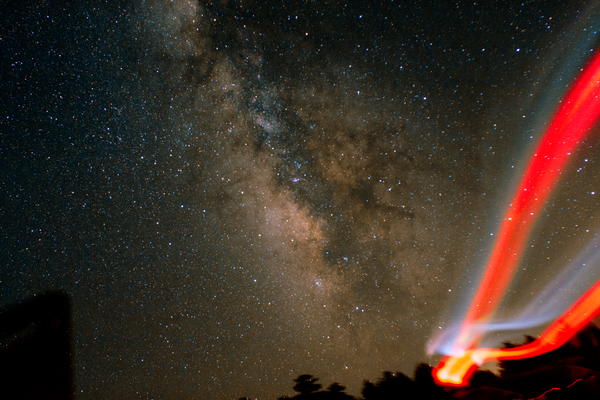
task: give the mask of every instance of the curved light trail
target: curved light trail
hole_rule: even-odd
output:
[[[502,223],[482,280],[452,347],[451,355],[445,357],[434,370],[434,377],[439,384],[459,386],[466,385],[470,376],[478,366],[487,361],[494,360],[527,358],[553,350],[563,344],[597,313],[600,306],[600,281],[570,308],[535,341],[529,344],[510,349],[486,349],[477,347],[483,331],[474,327],[488,323],[502,299],[521,257],[534,223],[549,197],[569,157],[600,116],[600,53],[594,56],[565,97],[550,125],[536,149]]]

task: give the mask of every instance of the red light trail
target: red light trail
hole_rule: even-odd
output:
[[[434,370],[434,377],[439,384],[458,386],[466,385],[471,374],[484,362],[494,360],[527,358],[547,352],[561,346],[594,316],[600,308],[600,281],[595,285],[570,308],[535,341],[526,345],[510,349],[488,349],[476,347],[481,337],[481,330],[472,328],[487,323],[498,306],[511,280],[535,221],[550,195],[569,157],[600,116],[600,53],[598,53],[585,68],[567,94],[550,125],[534,152],[499,230],[498,238],[493,248],[483,277],[452,348],[452,355],[446,356]]]

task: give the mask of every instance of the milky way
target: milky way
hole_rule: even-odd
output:
[[[363,380],[376,380],[384,369],[410,374],[419,361],[436,362],[424,353],[432,332],[450,323],[457,300],[473,289],[477,266],[488,249],[490,232],[519,157],[529,148],[535,125],[551,111],[535,84],[555,89],[568,54],[565,43],[577,42],[577,66],[597,43],[587,32],[568,40],[574,29],[596,29],[587,7],[561,4],[410,5],[316,2],[160,1],[156,0],[99,6],[50,4],[24,5],[4,17],[2,32],[4,91],[2,128],[3,192],[2,221],[4,269],[0,276],[0,298],[4,307],[46,290],[63,290],[72,297],[75,390],[78,398],[273,398],[292,393],[293,379],[303,373],[314,374],[326,385],[337,380],[357,396]]]

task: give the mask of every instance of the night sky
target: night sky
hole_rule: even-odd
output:
[[[364,379],[376,381],[384,370],[411,373],[418,362],[436,363],[440,357],[426,355],[426,342],[461,315],[493,242],[493,234],[530,152],[559,99],[598,45],[599,6],[588,1],[475,2],[187,0],[68,2],[48,0],[11,2],[0,6],[0,199],[0,307],[4,308],[44,291],[60,289],[71,296],[74,388],[77,398],[231,399],[246,396],[270,399],[292,394],[293,379],[304,373],[314,374],[326,386],[337,380],[356,396]],[[600,210],[600,141],[591,136],[573,157],[531,238],[531,247],[502,312],[509,317],[540,291],[573,256],[595,236]]]

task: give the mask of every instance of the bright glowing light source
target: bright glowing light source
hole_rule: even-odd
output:
[[[464,385],[480,363],[495,359],[515,359],[535,356],[556,348],[563,344],[594,316],[600,306],[600,288],[598,283],[541,335],[539,339],[529,344],[511,349],[488,349],[476,348],[484,330],[480,328],[488,322],[502,299],[521,257],[534,222],[549,196],[568,158],[599,117],[600,113],[600,52],[590,62],[566,96],[534,153],[498,232],[497,239],[487,264],[487,268],[456,339],[453,344],[450,356],[445,357],[433,372],[438,383],[450,385]]]
[[[467,384],[470,377],[479,365],[492,360],[506,360],[527,358],[539,355],[556,349],[564,344],[600,311],[600,280],[556,321],[536,340],[527,344],[507,349],[496,349],[476,348],[465,351],[453,356],[446,356],[433,371],[434,377],[439,384],[451,386],[463,386]]]

